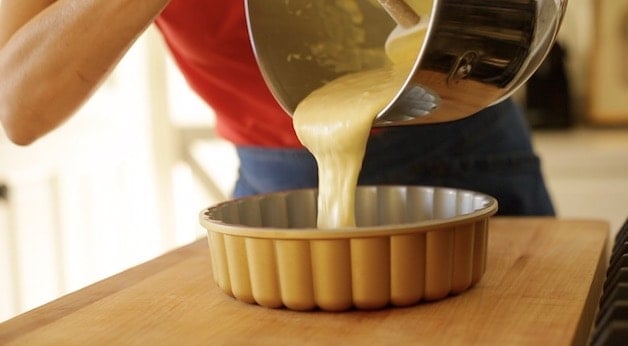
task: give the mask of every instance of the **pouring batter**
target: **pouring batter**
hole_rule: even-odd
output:
[[[345,76],[334,81],[315,91],[299,104],[294,115],[294,125],[300,140],[314,155],[318,164],[319,188],[318,211],[318,228],[355,227],[354,208],[356,186],[370,130],[375,117],[395,95],[404,78],[403,74],[397,73],[391,68],[369,71]]]
[[[356,188],[369,134],[375,117],[393,98],[402,86],[424,40],[426,25],[417,23],[418,28],[407,34],[394,39],[387,46],[387,54],[392,63],[385,67],[346,75],[333,81],[314,91],[299,104],[293,116],[294,127],[301,142],[313,153],[318,165],[319,189],[317,226],[324,229],[346,227],[355,227],[355,198]]]
[[[155,21],[174,58],[193,90],[212,107],[216,115],[217,133],[235,145],[240,161],[240,169],[234,197],[287,189],[314,187],[318,185],[316,162],[296,137],[291,119],[275,101],[263,80],[250,45],[243,1],[195,0],[88,0],[0,0],[0,121],[9,140],[22,145],[28,145],[63,124],[98,88],[142,32]],[[369,137],[359,179],[360,184],[444,185],[481,191],[496,197],[500,204],[499,214],[552,215],[554,211],[541,174],[539,160],[532,148],[526,122],[521,111],[510,99],[462,120],[449,123],[384,129]]]

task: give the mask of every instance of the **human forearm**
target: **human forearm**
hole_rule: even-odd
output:
[[[135,40],[170,0],[60,0],[43,6],[34,17],[24,23],[10,23],[12,27],[2,26],[0,38],[0,63],[0,118],[7,134],[17,144],[28,144],[56,127],[68,118],[82,105],[109,73]],[[3,0],[2,7],[21,7],[20,0]]]

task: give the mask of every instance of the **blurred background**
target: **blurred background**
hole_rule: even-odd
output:
[[[238,165],[232,146],[214,135],[213,114],[188,88],[165,49],[159,34],[152,27],[141,37],[107,81],[79,113],[55,132],[28,147],[13,146],[0,132],[0,321],[4,320],[204,236],[197,215],[203,208],[228,198]],[[570,0],[558,43],[539,70],[514,97],[526,110],[537,152],[543,161],[543,168],[559,217],[595,218],[608,221],[612,232],[617,232],[628,216],[628,66],[628,0]]]

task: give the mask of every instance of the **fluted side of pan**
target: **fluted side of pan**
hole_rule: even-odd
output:
[[[327,230],[316,230],[316,190],[297,190],[251,197],[227,202],[204,210],[201,214],[201,223],[207,229],[214,277],[217,284],[226,293],[242,301],[275,308],[284,307],[295,310],[319,309],[339,312],[350,308],[369,309],[381,308],[389,305],[402,306],[441,299],[467,290],[480,280],[486,268],[486,259],[489,219],[497,210],[497,202],[492,197],[471,191],[432,187],[411,186],[369,186],[358,188],[356,199],[356,216],[358,228]]]

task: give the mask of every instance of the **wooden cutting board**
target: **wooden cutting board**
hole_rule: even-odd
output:
[[[586,344],[604,279],[607,262],[608,223],[602,221],[546,218],[498,218],[491,219],[487,271],[478,285],[466,292],[437,302],[419,304],[411,307],[335,313],[317,311],[309,312],[296,312],[283,309],[269,309],[236,301],[224,294],[213,282],[207,243],[203,239],[9,320],[0,325],[0,344],[19,345],[114,345],[125,344],[150,345],[163,344],[186,345],[315,345],[409,345],[557,345]]]

